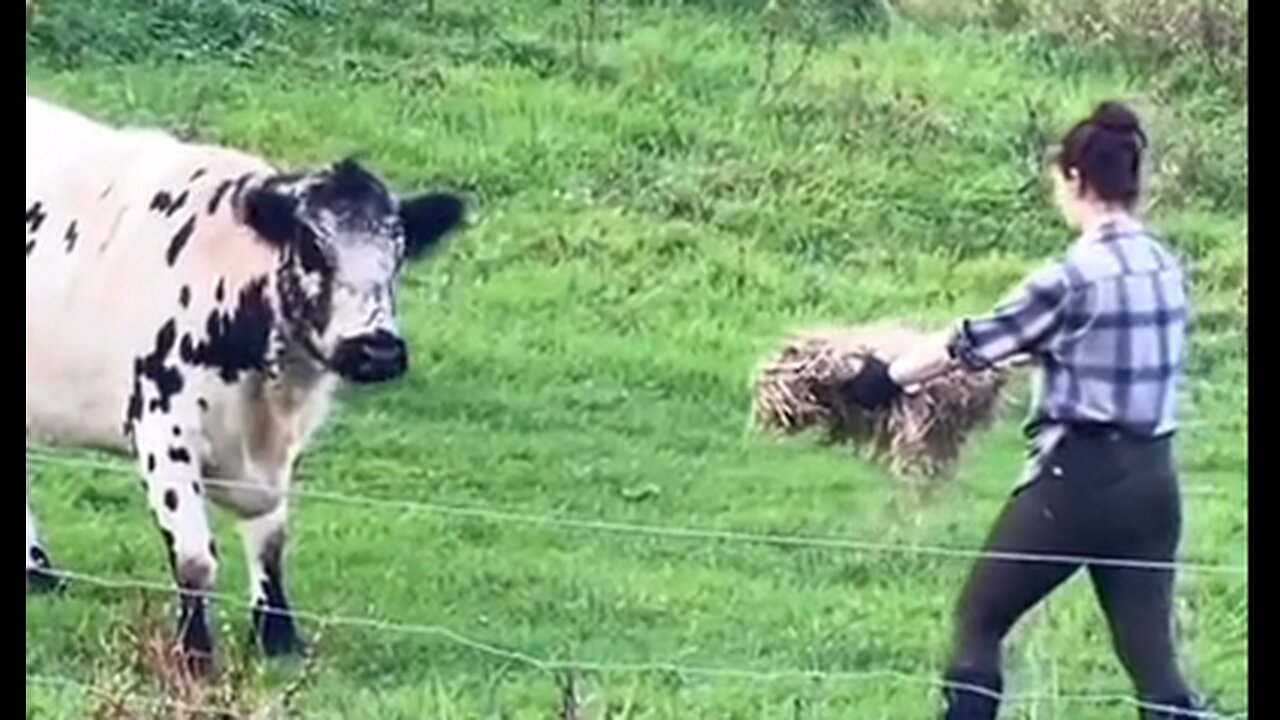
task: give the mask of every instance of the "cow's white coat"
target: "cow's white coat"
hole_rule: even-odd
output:
[[[244,193],[276,174],[271,165],[251,155],[219,147],[187,143],[156,130],[116,128],[30,96],[26,108],[26,428],[29,441],[134,453],[156,521],[169,541],[178,587],[201,592],[213,586],[218,562],[203,497],[207,495],[238,514],[249,563],[251,601],[261,608],[284,600],[270,597],[278,577],[293,464],[324,416],[335,384],[334,374],[285,352],[270,372],[241,372],[230,382],[217,369],[183,361],[179,345],[205,338],[211,312],[235,313],[243,291],[257,286],[266,306],[279,318],[281,249],[255,234],[238,203]],[[366,317],[392,328],[391,292],[380,286],[363,294],[358,309],[334,307],[335,318]],[[183,386],[174,393],[149,380],[138,381],[140,360],[161,355],[167,325],[172,331],[160,368],[177,373]],[[41,571],[47,564],[29,501],[27,509],[27,571]],[[342,245],[343,263],[394,274],[396,263]],[[203,606],[185,595],[184,620],[203,623]],[[140,389],[143,413],[130,425],[125,414]],[[175,259],[172,247],[185,225],[192,225]],[[291,620],[284,641],[294,641]],[[283,341],[273,332],[273,349]]]

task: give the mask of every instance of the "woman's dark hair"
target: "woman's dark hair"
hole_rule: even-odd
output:
[[[1147,145],[1147,138],[1135,113],[1120,102],[1104,101],[1097,106],[1090,117],[1079,122],[1064,136],[1056,163],[1065,177],[1072,169],[1078,173],[1082,187],[1088,187],[1101,201],[1120,204],[1127,208],[1135,206],[1140,195],[1142,161]]]

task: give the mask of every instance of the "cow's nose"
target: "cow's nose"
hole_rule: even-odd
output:
[[[339,344],[332,363],[335,371],[345,379],[358,383],[376,383],[394,379],[406,373],[408,362],[408,354],[404,340],[388,330],[378,330],[373,332],[349,338]]]

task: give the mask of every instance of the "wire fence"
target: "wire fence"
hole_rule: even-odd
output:
[[[1172,707],[1143,701],[1120,693],[1070,694],[1021,693],[996,693],[984,687],[895,670],[758,669],[726,666],[705,666],[666,662],[620,662],[553,659],[479,640],[445,626],[395,622],[365,617],[330,614],[291,608],[293,617],[325,627],[344,627],[399,634],[436,637],[489,657],[521,664],[543,672],[585,672],[603,674],[662,674],[711,679],[775,683],[787,680],[817,680],[844,683],[889,682],[927,687],[937,691],[952,690],[999,698],[1004,705],[1039,703],[1099,704],[1121,704],[1154,711],[1170,711]],[[50,572],[61,579],[112,590],[138,590],[161,593],[174,593],[172,585],[133,579],[110,578],[81,572],[59,570]],[[252,609],[252,603],[215,592],[187,592],[197,597]],[[1219,720],[1248,718],[1245,712],[1234,714],[1203,712],[1191,717]],[[81,685],[92,692],[96,689],[73,680],[53,678],[57,684]],[[167,704],[163,697],[148,700],[153,704]],[[194,706],[196,710],[211,712],[207,707]],[[49,676],[33,676],[44,680]]]
[[[846,538],[759,533],[735,530],[634,523],[424,501],[377,497],[304,489],[296,485],[288,490],[289,497],[365,508],[462,518],[487,522],[666,539],[971,559],[990,558],[1022,562],[1072,563],[1238,577],[1247,582],[1248,565],[1196,562],[1159,562],[1109,557],[993,552],[978,549],[872,541]],[[835,682],[889,682],[991,695],[990,690],[896,670],[757,669],[727,666],[703,666],[664,662],[620,662],[547,658],[480,640],[442,625],[418,624],[292,609],[294,617],[325,627],[340,627],[437,638],[492,658],[518,663],[545,672],[576,672],[642,674],[658,673],[709,679],[769,682],[788,680],[819,680]],[[1021,694],[1003,694],[1002,703],[1011,705],[1032,703],[1121,704],[1157,711],[1165,709],[1123,694]],[[57,569],[52,573],[64,580],[112,590],[138,590],[161,593],[174,593],[172,584],[114,577]],[[127,463],[28,451],[28,460],[40,465],[105,472],[127,478],[135,471]],[[228,709],[194,705],[170,698],[112,694],[113,700],[153,707],[166,707],[224,717],[237,716]],[[67,678],[28,675],[28,682],[63,686],[106,697],[108,690]],[[214,592],[199,594],[218,602],[249,606],[248,602]],[[209,487],[244,487],[243,480],[203,479]],[[1197,717],[1220,719],[1247,718],[1247,712],[1232,715],[1208,712]]]
[[[305,489],[296,484],[287,490],[290,497],[348,505],[416,513],[460,517],[483,521],[669,539],[793,547],[888,554],[899,554],[975,560],[979,559],[1083,565],[1149,570],[1172,570],[1180,573],[1247,577],[1248,565],[1186,561],[1159,561],[1087,555],[1009,552],[914,543],[908,544],[847,538],[763,533],[726,529],[647,524],[543,514],[483,507],[375,497]],[[54,464],[119,474],[133,473],[126,465],[85,459],[69,459],[43,453],[28,453],[28,458],[40,464]],[[208,487],[245,488],[245,481],[206,478],[201,481]]]

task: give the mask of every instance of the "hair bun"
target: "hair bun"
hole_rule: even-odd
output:
[[[1090,119],[1091,124],[1112,132],[1135,135],[1142,145],[1146,145],[1146,138],[1137,115],[1129,108],[1120,102],[1112,101],[1104,101],[1096,107]]]

